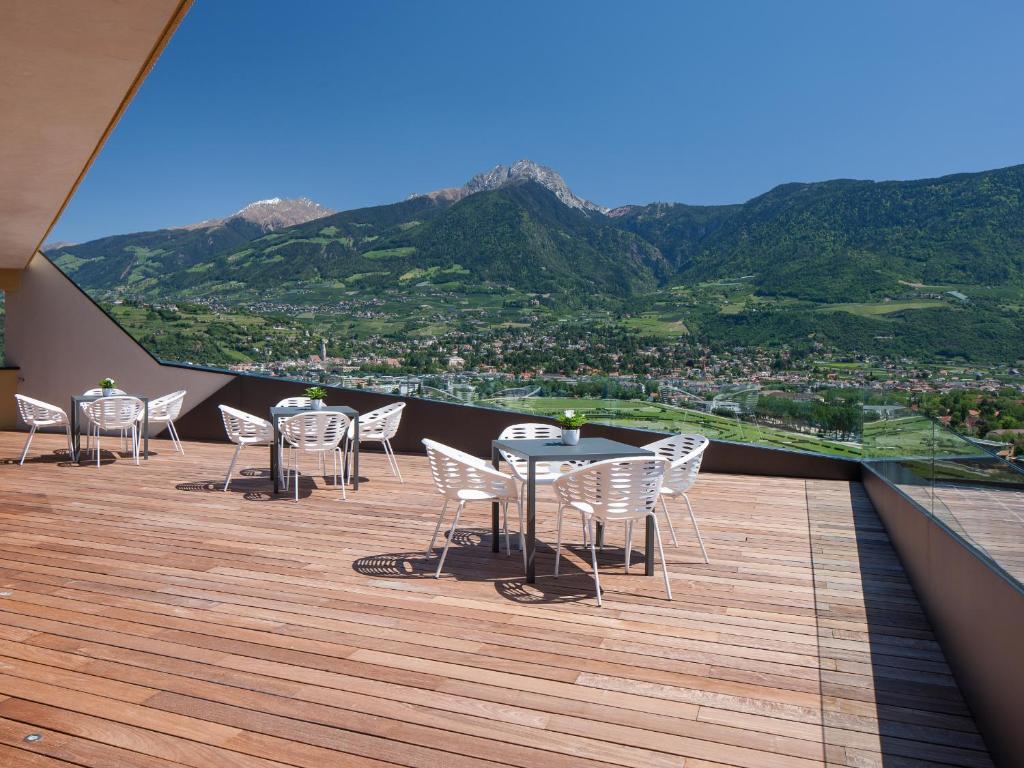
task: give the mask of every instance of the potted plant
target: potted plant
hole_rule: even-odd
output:
[[[556,420],[562,430],[561,434],[563,445],[574,446],[578,444],[580,437],[580,429],[587,421],[586,417],[583,413],[578,414],[573,410],[569,409],[564,411],[563,415],[559,416]]]
[[[101,390],[102,397],[108,397],[112,395],[117,383],[111,378],[104,378],[99,383],[99,387]]]
[[[311,400],[311,408],[314,410],[320,410],[323,408],[324,402],[327,392],[325,388],[318,386],[315,386],[305,389],[305,396]]]

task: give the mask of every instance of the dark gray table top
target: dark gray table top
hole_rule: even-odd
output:
[[[577,460],[598,461],[607,459],[641,457],[648,457],[656,455],[651,450],[637,447],[605,438],[581,438],[577,446],[569,446],[562,444],[560,439],[520,439],[494,440],[492,444],[498,450],[538,461],[566,461]]]

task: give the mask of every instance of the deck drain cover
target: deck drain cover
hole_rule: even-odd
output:
[[[37,733],[29,734],[23,738],[25,742],[33,743],[38,742],[42,740],[42,735]]]

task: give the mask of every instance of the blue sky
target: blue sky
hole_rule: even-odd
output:
[[[49,238],[81,241],[104,235],[187,223],[232,212],[253,199],[305,195],[338,210],[390,202],[419,191],[462,184],[475,172],[526,157],[558,169],[576,193],[609,206],[660,200],[700,204],[744,201],[780,183],[838,178],[917,178],[1024,163],[1024,70],[1020,58],[1024,2],[820,2],[602,1],[395,0],[272,2],[260,0],[197,0]]]

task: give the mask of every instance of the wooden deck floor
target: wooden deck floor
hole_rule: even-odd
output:
[[[665,600],[660,579],[622,571],[621,532],[611,531],[603,560],[606,607],[598,610],[580,549],[573,552],[554,581],[550,546],[539,549],[537,585],[524,585],[518,560],[490,552],[488,507],[472,509],[449,554],[446,575],[436,582],[424,553],[438,510],[422,457],[401,457],[406,484],[391,479],[380,455],[364,454],[364,486],[346,502],[322,481],[303,480],[301,502],[269,496],[266,451],[243,453],[245,473],[226,494],[217,489],[232,447],[189,443],[184,458],[156,440],[157,455],[141,468],[122,458],[100,467],[68,465],[54,436],[39,436],[24,467],[14,466],[24,435],[0,432],[0,552],[0,766],[191,766],[195,768],[382,766],[627,766],[668,768],[858,766],[991,765],[983,744],[871,504],[856,483],[703,475],[693,494],[712,562],[705,566],[682,514],[676,517],[681,547],[667,549],[676,600]],[[540,505],[539,540],[553,541],[551,505]]]

